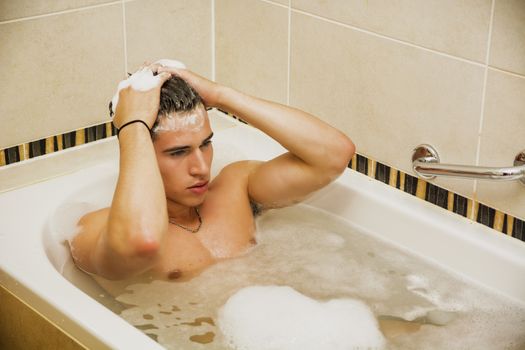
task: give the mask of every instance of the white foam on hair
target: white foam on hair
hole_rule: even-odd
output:
[[[182,69],[186,69],[186,65],[183,63],[179,61],[171,59],[161,59],[157,61],[156,60],[155,64],[158,64],[164,67],[169,68]]]
[[[382,349],[386,343],[378,327],[378,323],[369,309],[364,303],[353,299],[336,299],[325,302],[320,302],[306,296],[287,286],[250,286],[242,289],[230,297],[219,313],[218,323],[229,345],[236,349],[243,350],[259,350],[282,349],[294,350],[339,349]]]
[[[112,99],[112,112],[115,113],[119,98],[119,91],[130,86],[135,90],[140,91],[147,91],[157,86],[159,82],[160,78],[158,76],[154,75],[152,70],[148,67],[144,67],[133,74],[126,79],[121,81],[118,85],[117,90]],[[154,63],[167,68],[185,69],[187,67],[181,62],[176,60],[168,59],[160,59]]]
[[[193,111],[188,113],[175,113],[169,114],[165,116],[160,117],[157,125],[153,128],[152,132],[173,131],[185,130],[188,131],[197,132],[201,130],[204,125],[205,121],[205,115],[196,111]]]
[[[159,84],[160,78],[159,76],[154,76],[152,70],[148,68],[144,68],[129,76],[126,80],[122,80],[119,84],[116,92],[112,99],[112,112],[115,113],[118,103],[119,97],[119,93],[121,90],[130,86],[135,90],[140,91],[147,91],[155,87]]]

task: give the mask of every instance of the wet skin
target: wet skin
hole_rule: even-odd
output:
[[[249,171],[257,162],[245,161],[232,164],[224,168],[215,178],[210,180],[210,169],[213,156],[212,131],[206,114],[202,128],[190,131],[184,130],[160,132],[154,139],[154,147],[167,198],[168,214],[177,223],[190,229],[195,229],[199,224],[194,208],[198,208],[203,223],[198,232],[194,233],[173,224],[169,224],[167,233],[164,238],[154,266],[139,278],[149,277],[154,279],[183,280],[194,276],[207,267],[221,259],[235,257],[244,252],[255,244],[255,224],[249,198],[246,190]],[[109,207],[86,215],[80,222],[81,229],[95,231],[103,228],[108,219]],[[204,108],[197,113],[206,113]],[[97,278],[100,282],[105,279]]]

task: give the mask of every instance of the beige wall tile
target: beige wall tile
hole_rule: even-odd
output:
[[[490,55],[490,64],[495,67],[525,75],[525,1],[521,0],[497,0],[495,8],[491,50]]]
[[[280,4],[287,6],[289,6],[289,4],[290,0],[270,0],[268,1]]]
[[[19,0],[15,1],[7,0],[2,0],[0,3],[0,21],[4,21],[45,14],[53,13],[59,11],[69,10],[87,6],[111,2],[112,0],[55,0],[51,1],[41,0]]]
[[[120,4],[88,10],[0,25],[0,79],[5,87],[0,90],[0,148],[22,143],[108,120],[107,104],[114,92],[115,82],[121,79],[124,72],[123,60],[122,10]]]
[[[343,0],[292,0],[292,7],[348,24],[419,45],[481,62],[485,60],[491,9],[491,0],[427,0],[423,1],[411,0],[388,1],[378,0],[355,0],[351,1]]]
[[[290,103],[313,113],[344,131],[356,142],[358,152],[410,173],[412,148],[422,143],[430,143],[439,151],[442,161],[450,163],[474,164],[476,153],[480,113],[483,78],[483,68],[478,66],[363,33],[305,15],[292,13],[291,79]],[[432,182],[472,198],[473,182],[453,179],[439,179]]]
[[[212,33],[211,24],[211,2],[207,0],[150,0],[125,3],[126,11],[127,44],[128,54],[128,71],[133,72],[145,61],[155,61],[162,58],[176,59],[183,62],[191,69],[207,77],[211,77],[212,58],[211,37]]]
[[[525,149],[525,78],[513,76],[505,73],[489,70],[486,97],[486,103],[481,142],[480,165],[502,167],[511,166],[517,153]],[[525,220],[525,186],[517,181],[507,182],[500,182],[478,181],[478,198],[480,202],[496,208]]]
[[[216,60],[217,64],[216,77],[218,82],[231,86],[247,93],[278,102],[286,103],[287,88],[288,42],[288,9],[257,0],[222,0],[216,2]]]

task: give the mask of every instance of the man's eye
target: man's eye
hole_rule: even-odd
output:
[[[202,147],[206,147],[211,145],[212,141],[210,140],[206,141],[200,146]]]
[[[181,156],[185,155],[187,151],[185,150],[176,150],[178,151],[171,152],[170,155],[175,156]]]

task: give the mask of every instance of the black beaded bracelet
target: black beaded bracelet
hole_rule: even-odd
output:
[[[149,131],[151,132],[151,130],[149,126],[143,120],[137,119],[138,120],[133,120],[126,123],[119,128],[117,128],[117,139],[119,135],[119,134],[123,128],[130,124],[139,122],[140,123],[144,124],[148,130]]]

